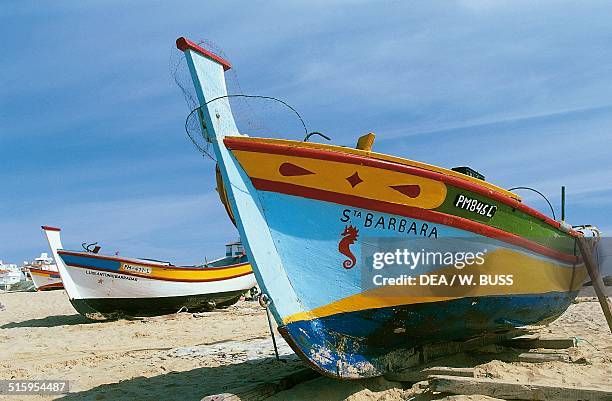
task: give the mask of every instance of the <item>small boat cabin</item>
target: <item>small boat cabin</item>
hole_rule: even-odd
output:
[[[245,253],[244,247],[240,241],[239,241],[228,244],[226,244],[226,257],[236,257],[244,255]]]

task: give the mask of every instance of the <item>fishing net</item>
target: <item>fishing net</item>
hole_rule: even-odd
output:
[[[233,67],[225,73],[227,86],[228,98],[239,133],[257,137],[296,139],[303,139],[308,132],[304,121],[296,109],[283,100],[264,94],[245,93],[240,86],[236,69]],[[181,91],[189,109],[185,123],[185,130],[188,137],[198,151],[203,155],[211,159],[215,160],[209,136],[202,117],[202,113],[192,80],[183,52],[173,49],[170,59],[170,70],[176,84]],[[203,40],[197,44],[228,60],[222,49],[211,42]],[[209,103],[218,100],[213,98]]]

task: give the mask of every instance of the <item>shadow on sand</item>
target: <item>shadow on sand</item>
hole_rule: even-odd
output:
[[[38,319],[31,319],[20,322],[12,322],[0,326],[1,329],[22,328],[52,327],[68,325],[86,324],[99,323],[99,321],[89,319],[79,314],[75,314],[71,315],[56,315]]]
[[[188,371],[167,373],[151,377],[137,377],[115,383],[102,385],[85,391],[66,394],[60,399],[64,401],[91,400],[110,400],[117,401],[136,400],[140,401],[157,400],[173,400],[198,401],[207,396],[226,393],[236,394],[266,382],[270,382],[306,367],[302,362],[296,359],[280,362],[271,357],[262,359],[213,367],[201,367]],[[293,390],[279,393],[271,397],[275,401],[301,401],[305,399],[324,399],[330,401],[341,401],[360,391],[367,389],[376,392],[394,388],[402,391],[410,388],[413,383],[388,381],[381,377],[358,380],[338,380],[326,377],[319,377],[296,385]],[[520,350],[506,349],[501,352],[468,354],[460,354],[438,359],[420,367],[436,366],[471,367],[497,359],[508,361],[514,361]],[[439,399],[440,395],[426,391],[414,394],[414,401],[427,401]]]
[[[115,383],[102,385],[88,390],[67,394],[60,398],[64,401],[87,400],[172,400],[198,401],[207,395],[220,394],[226,392],[231,392],[241,388],[245,389],[281,376],[294,369],[305,368],[299,360],[280,362],[271,357],[234,364],[224,365],[213,367],[200,367],[189,371],[173,372],[151,377],[137,377]]]

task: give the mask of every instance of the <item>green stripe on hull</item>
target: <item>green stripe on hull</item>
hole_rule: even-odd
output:
[[[533,241],[540,244],[568,254],[575,254],[574,240],[570,235],[560,230],[533,216],[485,196],[451,186],[447,184],[447,195],[444,203],[434,210],[479,222],[488,225]],[[493,217],[488,217],[455,206],[455,201],[459,195],[464,195],[472,199],[476,199],[485,203],[495,205],[497,209]]]

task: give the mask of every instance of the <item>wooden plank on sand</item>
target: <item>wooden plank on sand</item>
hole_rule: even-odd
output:
[[[522,353],[517,356],[517,360],[523,362],[537,363],[557,361],[569,362],[570,360],[568,355],[559,353],[542,353],[528,352],[526,353]]]
[[[426,344],[422,348],[421,354],[422,354],[421,363],[427,363],[442,357],[446,357],[451,355],[469,351],[473,351],[489,345],[500,343],[518,336],[525,335],[528,331],[524,329],[512,329],[507,331],[499,333],[491,333],[475,337],[462,342],[453,342]]]
[[[242,390],[240,390],[235,393],[225,393],[206,396],[200,401],[261,401],[279,392],[290,389],[296,385],[306,381],[314,379],[320,376],[317,372],[309,368],[305,368],[292,373],[277,380],[264,383]]]
[[[515,348],[532,349],[540,348],[549,349],[565,349],[576,346],[576,338],[527,338],[519,337],[504,342],[503,345]]]
[[[562,387],[557,384],[553,385],[530,383],[520,383],[495,379],[435,375],[428,378],[431,390],[438,392],[465,395],[484,395],[497,398],[506,399],[546,401],[550,400],[559,401],[573,401],[577,400],[588,401],[608,401],[612,399],[612,388],[604,389],[585,387]]]
[[[408,369],[391,373],[385,375],[385,379],[392,381],[407,382],[417,382],[425,380],[432,375],[438,375],[455,376],[470,377],[474,377],[474,368],[437,367],[429,367],[431,368],[417,369]]]

